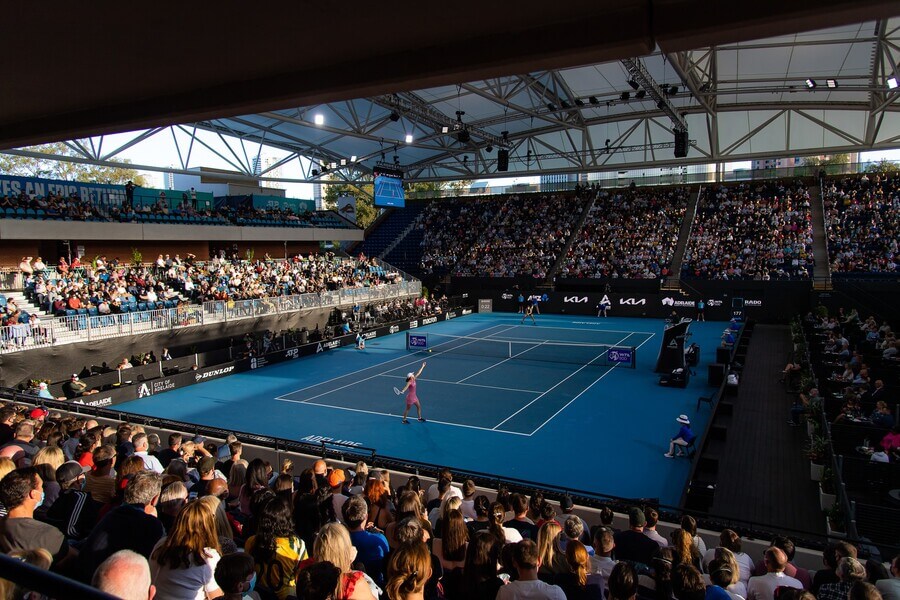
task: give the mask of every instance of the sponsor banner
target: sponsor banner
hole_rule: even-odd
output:
[[[471,309],[463,309],[462,308],[461,313],[462,316],[469,315],[473,313],[473,310]]]
[[[423,334],[422,335],[414,334],[409,334],[407,340],[408,349],[409,348],[423,349],[427,348],[427,336]]]
[[[447,311],[444,316],[444,320],[450,320],[457,317],[458,315],[459,314],[455,311]]]
[[[98,203],[104,203],[111,202],[117,204],[126,198],[124,185],[103,185],[59,180],[43,179],[5,175],[0,175],[0,196],[16,196],[23,192],[33,196],[40,196],[44,197],[51,193],[67,197],[75,194],[85,200],[91,200]]]
[[[626,363],[631,364],[633,361],[633,352],[631,348],[623,347],[614,347],[607,350],[607,360],[611,363]]]
[[[666,296],[661,299],[661,303],[663,306],[679,308],[696,308],[696,301],[691,299],[675,298],[671,296]]]
[[[257,369],[269,365],[342,347],[355,345],[357,334],[351,334],[269,353],[263,356],[250,358],[185,372],[158,379],[144,381],[134,385],[79,398],[71,403],[95,407],[107,407],[137,399],[149,397],[175,389],[224,377],[240,372]],[[460,314],[472,314],[472,308],[468,308],[463,311],[451,311],[441,317],[436,316],[388,325],[364,333],[362,338],[369,340],[417,328],[421,325],[433,324],[442,319],[456,318]]]

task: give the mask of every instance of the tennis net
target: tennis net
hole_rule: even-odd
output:
[[[617,365],[627,368],[636,368],[636,348],[632,346],[615,346],[600,344],[594,344],[527,340],[515,341],[431,333],[407,333],[407,349],[416,352],[432,352],[442,354],[456,354],[479,357],[598,366],[605,367]]]

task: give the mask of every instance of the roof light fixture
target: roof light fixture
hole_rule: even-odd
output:
[[[811,79],[806,79],[805,82],[806,86],[810,89],[814,89],[817,85],[815,81]]]
[[[834,79],[826,79],[826,84],[828,88],[834,89],[838,87],[837,81]]]
[[[318,113],[314,115],[314,121],[315,125],[319,125],[320,126],[324,124],[324,115],[320,113]]]

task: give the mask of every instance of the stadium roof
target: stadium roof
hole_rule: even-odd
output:
[[[127,67],[110,49],[124,32],[117,29],[105,43],[107,54],[84,58],[98,73],[61,70],[51,87],[71,94],[28,94],[37,87],[35,65],[49,49],[32,44],[35,56],[15,69],[0,104],[0,147],[180,123],[276,147],[314,159],[304,176],[315,180],[311,169],[334,165],[339,173],[343,161],[365,175],[377,161],[402,164],[412,180],[496,177],[498,150],[509,149],[509,175],[577,172],[856,151],[900,147],[900,88],[890,89],[900,77],[900,3],[862,0],[729,3],[726,15],[718,2],[659,0],[652,2],[573,2],[564,15],[548,14],[548,6],[528,0],[511,9],[508,3],[457,2],[424,20],[421,5],[398,1],[373,14],[369,4],[330,6],[325,14],[246,15],[246,28],[225,30],[226,12],[192,20],[195,7],[178,5],[178,23],[163,23],[157,14],[134,35],[148,44],[128,42],[125,63],[137,58],[141,77],[108,69]],[[674,159],[674,131],[686,130],[691,145],[686,159]],[[53,48],[59,63],[78,58],[82,50]],[[38,9],[22,3],[11,8],[27,21]],[[78,86],[77,77],[93,78],[104,76],[104,86]],[[104,33],[99,24],[92,24],[86,42]],[[85,153],[85,158],[115,162],[115,156]],[[292,38],[281,39],[295,16]],[[330,18],[344,19],[332,27],[322,26]],[[154,36],[157,26],[172,36]]]

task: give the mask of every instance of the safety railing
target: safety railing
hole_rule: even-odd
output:
[[[349,288],[325,292],[242,300],[210,301],[200,305],[182,304],[175,308],[159,309],[103,315],[87,313],[63,316],[36,324],[18,324],[0,327],[0,354],[56,345],[128,336],[138,333],[145,333],[260,317],[267,315],[291,313],[301,310],[362,304],[417,296],[421,295],[421,281],[404,281],[399,283],[367,288]]]

